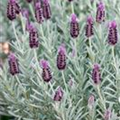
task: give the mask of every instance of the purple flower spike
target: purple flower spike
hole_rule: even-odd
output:
[[[29,44],[30,48],[37,48],[39,46],[38,35],[37,29],[32,25],[34,24],[29,24],[28,22],[29,35]]]
[[[55,93],[54,97],[54,101],[61,101],[63,97],[63,91],[61,87],[58,87],[58,88]]]
[[[63,44],[59,47],[58,51],[57,60],[57,66],[59,70],[64,70],[66,66],[66,52],[65,45]]]
[[[114,46],[117,42],[118,40],[117,27],[116,21],[112,21],[111,23],[110,21],[109,27],[108,40],[108,42],[109,44]]]
[[[46,20],[51,18],[51,10],[50,5],[48,1],[49,0],[43,0],[43,16]]]
[[[39,1],[35,3],[35,17],[38,23],[42,23],[43,21],[43,13],[41,5],[41,2]]]
[[[70,33],[71,37],[75,38],[78,37],[79,33],[79,24],[77,18],[78,17],[74,14],[71,15],[70,29]]]
[[[42,60],[41,59],[40,64],[42,68],[42,77],[45,82],[49,82],[52,78],[52,77],[48,63],[46,60]]]
[[[10,53],[9,57],[8,58],[9,65],[10,73],[10,74],[14,75],[19,73],[19,68],[18,61],[15,56],[14,53]]]
[[[16,6],[15,4],[16,8],[15,6],[16,12],[16,14],[19,14],[21,11],[21,9],[18,3],[16,1]]]
[[[95,84],[99,84],[101,80],[100,67],[100,65],[98,64],[94,64],[93,70],[92,73],[92,78]]]
[[[94,33],[93,32],[93,19],[90,15],[87,19],[86,29],[86,33],[85,34],[87,38],[91,37]]]
[[[99,24],[100,23],[104,21],[105,19],[105,7],[103,3],[101,2],[100,2],[97,7],[96,20]]]
[[[104,120],[110,120],[111,116],[111,114],[112,114],[110,109],[107,109],[105,112],[104,116]]]
[[[16,1],[14,0],[10,0],[8,1],[7,10],[7,15],[8,19],[12,21],[13,20],[16,18]]]

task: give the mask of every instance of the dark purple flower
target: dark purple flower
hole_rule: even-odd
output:
[[[97,7],[96,20],[99,24],[100,23],[104,21],[105,19],[105,7],[103,3],[101,2],[100,2]]]
[[[55,101],[61,101],[63,97],[63,91],[61,87],[57,87],[59,88],[55,91],[54,100]]]
[[[8,61],[9,63],[9,69],[11,74],[14,75],[19,73],[19,67],[17,58],[16,58],[14,53],[10,53]]]
[[[16,18],[16,0],[8,0],[7,11],[7,15],[8,19],[12,21],[13,20]]]
[[[100,67],[100,65],[98,64],[94,64],[93,70],[92,73],[92,78],[95,84],[99,84],[101,80]]]
[[[29,3],[31,3],[33,1],[31,0],[25,0]]]
[[[94,34],[93,31],[93,19],[90,15],[87,19],[86,29],[86,33],[85,34],[87,38],[88,36],[88,38],[92,36]]]
[[[71,37],[75,38],[78,37],[79,33],[79,24],[77,18],[78,17],[74,14],[71,15],[70,29],[70,33]]]
[[[21,10],[21,9],[18,3],[16,1],[16,8],[15,6],[16,12],[16,14],[19,14]]]
[[[46,19],[50,19],[51,17],[51,8],[50,7],[49,0],[43,0],[43,17]]]
[[[117,25],[115,21],[111,21],[113,22],[110,22],[109,27],[108,39],[108,43],[111,45],[115,45],[117,43],[118,39],[117,29]]]
[[[39,1],[35,3],[35,17],[38,23],[42,23],[43,21],[43,13],[41,5],[41,2]]]
[[[47,61],[45,60],[41,60],[40,63],[42,67],[42,77],[45,82],[49,82],[52,78],[51,71],[50,73],[50,68]]]
[[[39,45],[38,38],[38,34],[37,30],[34,26],[33,24],[29,24],[28,26],[29,32],[29,44],[30,48],[37,48]]]
[[[57,66],[59,70],[64,70],[66,66],[66,52],[65,45],[63,44],[59,47],[58,51],[57,60]]]
[[[112,114],[110,109],[107,109],[105,112],[104,116],[104,120],[110,120],[111,118],[111,114]]]

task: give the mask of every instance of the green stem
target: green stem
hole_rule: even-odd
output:
[[[32,4],[29,4],[29,7],[32,15],[34,19],[35,21],[36,19],[35,18],[35,14],[33,9]]]
[[[112,54],[114,65],[117,72],[117,67],[115,57],[114,50],[115,52],[114,46],[112,46]]]
[[[72,1],[71,3],[71,8],[73,14],[74,12],[74,5]]]
[[[23,20],[22,14],[20,12],[20,19],[22,27],[22,29],[25,36],[25,26]]]
[[[120,82],[120,77],[119,72],[116,61],[115,56],[115,46],[112,46],[112,54],[114,65],[116,72],[115,71],[116,75],[116,82],[117,86],[116,84],[117,90],[118,95],[117,93],[118,99],[120,96],[120,86],[119,88]]]
[[[88,42],[89,40],[89,45],[91,52],[92,50],[92,42],[90,38],[89,38]]]
[[[15,37],[18,42],[19,40],[19,39],[17,35],[14,22],[12,22],[12,26]]]
[[[97,90],[100,100],[100,101],[104,108],[105,111],[106,108],[105,101],[103,97],[102,96],[100,89],[100,87],[101,86],[97,85]]]
[[[68,94],[68,90],[67,85],[65,79],[64,72],[62,70],[61,74],[62,72],[63,83],[64,81],[65,88]]]

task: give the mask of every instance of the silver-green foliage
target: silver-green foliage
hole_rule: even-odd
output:
[[[107,43],[108,26],[108,22],[112,20],[116,20],[118,27],[118,33],[120,30],[120,0],[104,0],[106,7],[106,19],[104,23],[100,24],[94,22],[94,36],[88,41],[86,41],[85,32],[85,25],[86,17],[91,14],[94,18],[95,22],[96,10],[96,5],[99,0],[95,0],[91,5],[90,0],[77,0],[73,3],[74,11],[78,15],[80,28],[80,34],[78,38],[74,40],[70,37],[69,32],[69,22],[70,16],[72,12],[71,8],[71,4],[66,1],[68,0],[50,0],[51,7],[52,11],[52,19],[48,21],[44,21],[44,23],[40,25],[35,21],[34,14],[33,6],[25,4],[30,9],[34,25],[36,26],[39,33],[39,39],[40,45],[38,49],[33,50],[29,48],[29,36],[27,31],[25,31],[25,19],[20,15],[15,21],[6,23],[10,25],[8,31],[7,29],[8,25],[5,29],[11,34],[10,41],[11,47],[13,48],[17,57],[19,61],[20,70],[20,74],[12,77],[9,73],[8,61],[6,60],[3,70],[0,70],[0,92],[3,98],[0,104],[4,102],[4,112],[16,117],[19,119],[30,120],[103,120],[105,111],[109,108],[112,111],[111,120],[120,120],[119,113],[120,115],[120,50],[119,52],[120,45],[119,41],[114,48]],[[64,42],[67,49],[67,68],[62,72],[57,69],[56,65],[57,49],[59,45]],[[41,75],[42,70],[38,61],[43,58],[49,61],[51,70],[53,77],[52,81],[49,83],[45,83],[42,78]],[[91,75],[92,69],[94,63],[99,63],[101,66],[101,75],[102,77],[100,85],[95,85],[92,80]],[[64,91],[64,95],[61,102],[57,102],[53,101],[53,96],[58,85],[62,87]],[[92,93],[95,97],[95,102],[91,112],[89,109],[88,104],[88,99]],[[72,87],[68,85],[70,78],[74,79],[74,83]],[[72,51],[74,47],[76,54],[73,58]],[[24,2],[21,0],[20,2],[21,6],[24,6]]]

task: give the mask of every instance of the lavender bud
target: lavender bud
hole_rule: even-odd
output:
[[[30,21],[28,20],[26,20],[26,24],[25,27],[26,31],[30,32]]]
[[[40,1],[38,2],[36,2],[35,5],[35,17],[38,23],[42,23],[43,21],[43,16],[42,9]]]
[[[113,22],[110,22],[109,27],[108,39],[108,43],[111,45],[115,45],[117,43],[118,39],[117,29],[117,25],[115,21],[111,21]]]
[[[31,3],[33,1],[31,0],[25,0],[29,3]]]
[[[29,31],[29,44],[30,48],[37,48],[39,45],[38,38],[38,34],[37,29],[32,25],[34,24],[30,24],[28,27]]]
[[[14,0],[10,0],[8,1],[7,10],[7,15],[8,19],[12,21],[13,20],[16,18],[16,1]]]
[[[49,82],[52,78],[51,71],[50,73],[50,68],[47,61],[45,60],[41,60],[40,63],[42,67],[43,71],[42,69],[42,77],[45,82]]]
[[[86,33],[85,34],[87,38],[88,36],[88,38],[92,36],[94,34],[93,31],[93,19],[90,15],[87,19],[86,29]]]
[[[43,0],[43,17],[46,19],[50,19],[51,17],[51,12],[50,5],[48,1],[49,0]]]
[[[28,9],[22,9],[21,12],[22,12],[22,16],[26,18],[27,19],[29,19],[29,13]]]
[[[103,3],[101,2],[100,2],[97,7],[96,20],[96,22],[100,23],[104,21],[105,19],[105,7]]]
[[[55,93],[54,97],[54,101],[61,101],[63,97],[63,91],[61,87],[58,87],[58,88]]]
[[[100,68],[99,64],[94,64],[94,67],[92,73],[92,78],[95,84],[99,84],[101,79]]]
[[[16,1],[16,6],[15,4],[16,8],[16,14],[19,14],[21,10],[19,5]]]
[[[59,70],[64,70],[66,66],[66,52],[65,45],[63,44],[59,47],[58,51],[57,60],[57,66]]]
[[[29,29],[30,24],[29,17],[29,11],[26,9],[22,9],[22,11],[21,11],[24,18],[25,16],[26,22],[26,27],[25,25],[26,31],[29,31],[30,27]]]
[[[88,106],[90,109],[94,109],[93,108],[95,101],[94,95],[90,95],[89,99],[88,100]]]
[[[79,26],[77,18],[78,17],[74,14],[71,15],[70,29],[70,33],[71,37],[75,38],[78,37],[79,33]]]
[[[110,120],[111,116],[111,112],[108,108],[105,112],[104,116],[104,120]]]
[[[19,72],[19,68],[18,61],[15,56],[14,53],[10,53],[9,58],[8,60],[9,64],[10,73],[13,75],[20,73]]]

